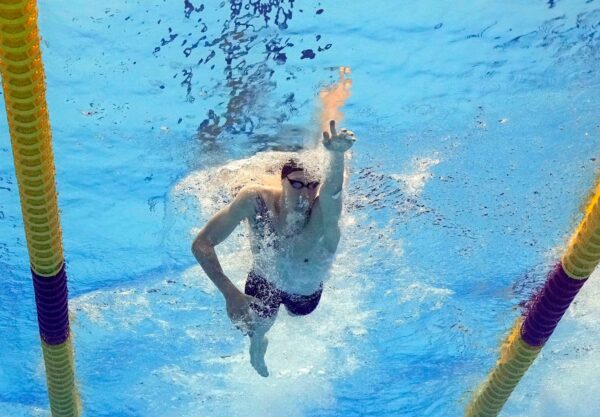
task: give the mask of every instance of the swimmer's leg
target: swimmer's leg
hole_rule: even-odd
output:
[[[265,335],[272,326],[275,321],[276,315],[264,318],[260,317],[256,323],[255,327],[249,335],[250,339],[250,361],[255,370],[263,377],[267,377],[269,374],[264,358],[268,344],[268,340]]]
[[[264,359],[268,343],[268,339],[264,336],[272,326],[277,315],[278,309],[281,303],[281,295],[279,290],[271,283],[262,277],[250,271],[245,287],[245,293],[255,298],[256,302],[251,305],[250,313],[253,315],[252,326],[248,334],[250,338],[250,354],[251,364],[261,376],[266,377],[269,375]]]

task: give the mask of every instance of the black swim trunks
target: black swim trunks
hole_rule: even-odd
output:
[[[278,289],[271,283],[264,278],[250,271],[245,286],[245,294],[252,296],[260,300],[262,304],[252,304],[252,308],[260,317],[267,318],[274,316],[277,312],[280,304],[284,304],[286,308],[291,315],[307,315],[314,311],[318,305],[322,294],[323,285],[321,284],[319,289],[315,293],[308,295],[291,294]]]

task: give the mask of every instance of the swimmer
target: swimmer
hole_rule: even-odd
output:
[[[282,166],[280,185],[273,187],[255,185],[243,187],[230,204],[215,214],[198,234],[192,245],[192,252],[203,269],[225,298],[227,314],[237,328],[250,337],[250,363],[263,378],[269,375],[264,358],[268,342],[265,335],[274,323],[280,305],[283,304],[291,316],[306,316],[317,308],[323,288],[323,282],[328,272],[340,238],[339,220],[342,208],[342,190],[344,171],[344,153],[351,148],[356,139],[354,133],[346,129],[336,132],[335,120],[329,122],[329,132],[323,132],[322,142],[329,155],[330,164],[322,183],[297,159],[290,159]],[[214,248],[228,237],[244,219],[249,223],[253,265],[246,280],[244,292],[240,291],[223,272]]]

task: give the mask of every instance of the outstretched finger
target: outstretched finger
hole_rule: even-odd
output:
[[[337,136],[335,125],[335,120],[331,120],[330,123],[330,127],[332,138]]]
[[[329,141],[330,140],[330,136],[328,132],[324,131],[323,132],[323,138],[325,141]]]

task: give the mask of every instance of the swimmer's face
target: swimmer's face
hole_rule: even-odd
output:
[[[313,177],[306,175],[305,171],[295,171],[290,173],[287,177],[282,179],[282,185],[289,202],[298,209],[307,209],[309,205],[313,202],[316,197],[318,190],[318,181]],[[305,185],[311,185],[308,187]]]

